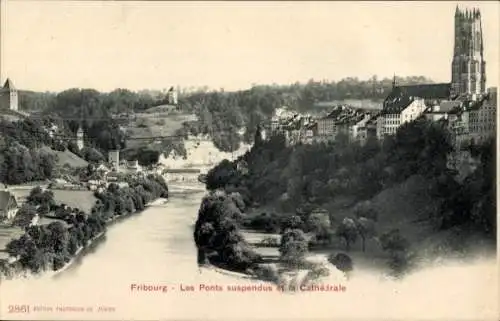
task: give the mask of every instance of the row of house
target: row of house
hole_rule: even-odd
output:
[[[451,93],[451,84],[430,84],[406,86],[397,86],[393,82],[393,89],[383,102],[380,111],[367,111],[343,105],[337,106],[326,116],[315,119],[308,115],[303,116],[297,113],[281,113],[272,118],[271,132],[284,134],[288,144],[321,142],[334,141],[339,134],[347,136],[350,141],[357,141],[363,144],[370,136],[382,139],[387,136],[396,134],[397,130],[404,124],[422,117],[432,121],[443,121],[453,133],[454,143],[459,147],[469,143],[478,143],[496,134],[497,88],[490,88],[486,93],[472,97],[462,96],[453,97]]]

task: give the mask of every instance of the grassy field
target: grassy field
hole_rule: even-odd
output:
[[[53,150],[46,146],[42,148],[42,149],[52,154],[57,156],[57,165],[62,167],[65,163],[73,167],[85,167],[89,164],[85,160],[67,150],[65,151],[57,151]]]
[[[97,200],[94,195],[92,191],[84,191],[62,190],[53,190],[54,194],[54,198],[59,205],[63,203],[71,207],[79,208],[88,213],[90,213],[91,209]]]
[[[97,200],[94,195],[92,191],[80,190],[59,190],[55,189],[57,190],[52,190],[54,194],[54,198],[57,204],[63,203],[71,207],[81,208],[84,211],[89,212]],[[16,189],[10,191],[15,195],[18,202],[22,204],[31,191],[30,189]]]
[[[133,139],[135,138],[139,138],[163,136],[169,136],[174,135],[176,131],[182,128],[182,123],[196,119],[193,115],[171,110],[170,106],[158,106],[147,110],[144,112],[135,114],[135,119],[131,120],[125,127],[125,132],[130,139],[127,142],[127,147],[132,148],[136,148],[153,142],[141,139]]]

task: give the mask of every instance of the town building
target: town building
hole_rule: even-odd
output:
[[[497,88],[491,88],[486,95],[483,96],[481,100],[472,103],[469,108],[469,132],[471,142],[475,143],[479,143],[496,135],[497,105]]]
[[[331,112],[327,115],[317,120],[317,133],[319,137],[324,138],[334,138],[336,134],[337,129],[335,125],[336,121],[336,118],[340,110],[336,109],[335,110]]]
[[[139,163],[137,159],[136,160],[128,161],[127,162],[127,168],[131,171],[137,172],[141,172],[142,171],[142,167]]]
[[[384,102],[384,107],[381,114],[380,119],[382,127],[382,131],[381,136],[383,137],[396,134],[399,127],[406,123],[414,120],[421,116],[426,109],[425,100],[419,97],[407,96],[401,96]]]
[[[112,150],[108,151],[108,163],[116,170],[118,170],[120,165],[119,152],[119,150]]]
[[[372,116],[366,123],[364,127],[360,127],[359,130],[360,142],[363,143],[370,137],[371,137],[378,139],[382,139],[383,119],[382,115],[379,111],[379,113],[372,115]]]
[[[368,122],[372,119],[372,115],[366,113],[358,116],[354,119],[353,120],[352,124],[349,129],[349,134],[351,138],[353,141],[357,141],[363,144],[366,142],[368,136],[367,129],[366,127]]]
[[[0,110],[5,110],[10,109],[8,110],[18,111],[18,91],[13,84],[13,82],[9,79],[7,79],[4,84],[0,89]]]
[[[316,122],[311,122],[304,126],[304,134],[302,138],[302,143],[307,144],[311,144],[317,141],[315,139],[318,135],[318,123]]]
[[[0,193],[0,220],[4,221],[5,220],[9,220],[13,219],[16,215],[18,210],[19,209],[17,200],[14,194],[8,190],[1,190]]]
[[[432,106],[427,108],[424,115],[425,118],[432,121],[437,121],[443,119],[449,119],[450,115],[459,113],[462,109],[463,103],[460,101],[456,100],[454,101],[444,101],[440,103],[442,104]]]

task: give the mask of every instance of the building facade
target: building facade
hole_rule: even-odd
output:
[[[470,137],[471,141],[478,143],[496,135],[496,125],[497,115],[496,111],[497,107],[497,88],[491,88],[488,93],[478,104],[472,106],[468,112],[469,114],[469,123]]]
[[[19,208],[18,205],[17,200],[14,194],[7,190],[4,190],[0,191],[0,220],[4,221],[7,220],[12,220],[16,215]]]
[[[379,121],[381,122],[381,137],[383,137],[396,134],[399,127],[406,123],[413,121],[422,115],[426,109],[426,107],[424,99],[415,97],[400,97],[402,98],[392,102],[392,104],[386,104]]]

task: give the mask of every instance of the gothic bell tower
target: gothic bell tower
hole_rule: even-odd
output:
[[[461,11],[457,6],[455,14],[455,28],[454,51],[452,63],[452,74],[451,87],[452,95],[470,99],[474,99],[486,92],[486,86],[485,63],[483,55],[483,41],[481,21],[481,15],[479,9]]]

